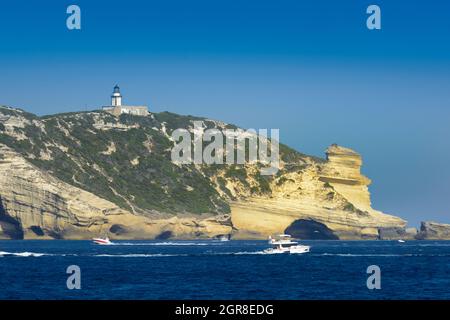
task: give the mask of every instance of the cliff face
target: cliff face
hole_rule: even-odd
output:
[[[287,228],[290,233],[311,238],[376,239],[380,228],[404,228],[405,220],[371,209],[369,189],[370,180],[360,174],[361,156],[352,150],[334,145],[327,150],[327,160],[310,157],[280,144],[281,168],[275,176],[261,176],[258,164],[222,166],[192,165],[176,165],[170,161],[170,151],[173,144],[170,135],[173,129],[182,128],[193,131],[193,121],[202,121],[205,128],[227,129],[236,127],[212,120],[163,113],[140,117],[125,115],[117,117],[101,112],[64,114],[40,118],[19,110],[0,107],[0,238],[50,238],[81,239],[108,233],[113,238],[126,239],[166,237],[181,238],[207,238],[231,233],[236,238],[266,238],[269,234],[285,232]]]
[[[420,231],[419,232],[417,236],[417,239],[424,240],[450,240],[450,224],[444,224],[428,221],[426,221],[421,223]]]
[[[416,228],[404,228],[394,227],[392,228],[380,228],[379,231],[379,239],[382,240],[413,240],[417,239],[418,235],[418,232]]]
[[[335,145],[332,145],[326,150],[327,162],[322,168],[320,174],[320,180],[330,184],[337,192],[343,196],[357,208],[363,211],[374,211],[371,207],[370,194],[368,190],[371,180],[361,174],[360,170],[362,165],[362,160],[361,155],[350,149]]]
[[[289,232],[293,234],[297,231],[304,234],[304,230],[311,229],[317,239],[377,239],[379,235],[379,228],[389,228],[393,227],[404,228],[406,222],[400,218],[385,214],[371,208],[369,188],[370,180],[359,172],[362,164],[361,156],[351,149],[333,145],[327,149],[327,162],[308,163],[303,169],[284,173],[281,177],[273,181],[271,187],[272,192],[271,197],[254,197],[231,203],[233,224],[241,232],[236,236],[262,238],[275,233]]]
[[[51,238],[62,239],[84,239],[108,233],[116,239],[131,239],[154,238],[165,235],[180,238],[202,237],[207,238],[230,233],[231,228],[229,216],[203,217],[167,217],[155,215],[153,219],[143,216],[134,215],[112,203],[95,195],[61,181],[27,162],[24,158],[9,148],[0,144],[0,238],[25,239]]]

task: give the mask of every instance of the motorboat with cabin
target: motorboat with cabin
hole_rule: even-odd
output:
[[[272,238],[270,235],[268,242],[272,247],[264,251],[264,252],[272,254],[288,253],[293,254],[297,254],[308,253],[310,250],[310,246],[302,245],[297,242],[292,240],[291,236],[286,234],[282,234]]]

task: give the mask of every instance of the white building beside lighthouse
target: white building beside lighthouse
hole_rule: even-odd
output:
[[[132,106],[122,105],[122,96],[120,92],[120,89],[118,85],[116,85],[113,90],[111,97],[111,105],[102,107],[103,111],[105,111],[115,116],[119,116],[122,114],[130,114],[140,116],[145,116],[149,114],[147,106]]]

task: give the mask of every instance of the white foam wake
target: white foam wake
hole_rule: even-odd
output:
[[[211,244],[217,245],[217,243],[205,243],[185,242],[166,242],[146,243],[137,243],[123,242],[119,243],[115,242],[117,243],[111,243],[111,245],[120,246],[202,246],[213,245]]]
[[[97,254],[99,255],[94,255],[94,257],[120,257],[124,258],[131,257],[138,257],[136,258],[143,257],[162,257],[181,256],[189,256],[186,254]]]
[[[203,255],[242,255],[258,255],[275,254],[271,252],[261,251],[243,251],[241,252],[219,252],[213,253],[215,252],[209,252]]]
[[[181,256],[179,257],[186,256],[205,256],[228,255],[258,255],[271,254],[273,253],[262,251],[258,251],[254,252],[212,252],[192,254],[164,254],[160,253],[148,254],[141,253],[119,254],[97,254],[92,256],[95,257],[120,257],[124,258],[131,257],[168,257]]]
[[[263,251],[256,251],[254,252],[238,252],[232,253],[230,254],[237,255],[264,255],[269,254],[267,255],[273,254],[277,254],[273,252]]]
[[[6,256],[10,256],[27,257],[36,257],[47,256],[51,254],[42,253],[26,252],[15,252],[17,253],[12,252],[8,252],[0,251],[0,257]]]

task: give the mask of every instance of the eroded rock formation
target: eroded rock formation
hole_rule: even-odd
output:
[[[322,224],[330,230],[340,239],[378,239],[378,228],[404,228],[406,222],[400,218],[372,209],[368,187],[371,181],[360,173],[360,168],[362,164],[361,156],[353,150],[332,144],[327,150],[327,161],[320,163],[307,163],[304,169],[288,173],[272,183],[272,194],[270,198],[253,197],[231,204],[233,225],[240,231],[236,236],[262,238],[270,234],[281,233],[297,220],[311,220]]]

